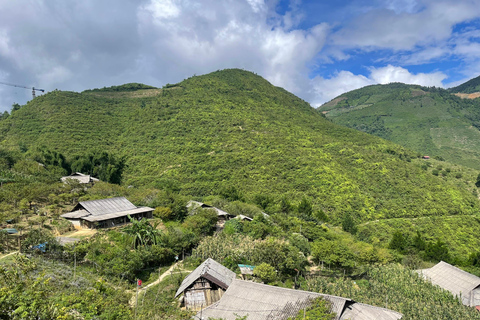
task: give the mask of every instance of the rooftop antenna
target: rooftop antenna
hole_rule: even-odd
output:
[[[0,84],[16,87],[21,88],[28,89],[32,89],[32,98],[34,99],[36,96],[36,91],[45,92],[45,90],[43,89],[39,89],[34,87],[30,87],[32,88],[26,86],[13,84],[4,82],[0,82]]]

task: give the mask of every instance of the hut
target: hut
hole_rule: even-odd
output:
[[[225,224],[225,222],[235,217],[235,215],[233,215],[224,211],[213,206],[211,206],[201,202],[190,200],[187,204],[186,206],[190,214],[195,214],[196,210],[200,208],[205,209],[209,209],[214,210],[217,214],[218,219],[216,227],[217,231],[222,230]]]
[[[92,177],[93,176],[83,174],[79,172],[75,172],[68,176],[65,176],[61,178],[61,181],[65,183],[70,179],[76,181],[77,181],[81,184],[94,184],[94,183],[99,181],[99,179]]]
[[[391,310],[355,302],[351,299],[311,292],[278,287],[236,279],[235,278],[219,301],[204,309],[197,313],[197,319],[215,319],[234,320],[247,315],[249,320],[285,320],[295,317],[299,311],[309,306],[315,298],[322,298],[330,302],[332,312],[335,313],[335,320],[368,320],[372,319],[381,320],[396,320],[402,318],[402,314]]]
[[[480,306],[480,278],[476,276],[451,265],[443,261],[442,261],[431,268],[416,271],[423,276],[427,280],[450,292],[455,296],[461,299],[462,303],[467,306],[474,307]]]
[[[236,276],[235,273],[214,260],[210,258],[204,261],[204,262],[185,278],[176,293],[175,297],[180,296],[183,292],[183,305],[190,310],[199,310],[220,300],[224,293]]]
[[[88,228],[104,228],[118,226],[129,222],[128,216],[138,220],[144,218],[152,218],[154,209],[149,207],[137,207],[125,198],[123,197],[118,197],[106,199],[86,201],[80,202],[74,207],[72,211],[60,216],[70,221],[74,226],[79,228],[83,227]]]

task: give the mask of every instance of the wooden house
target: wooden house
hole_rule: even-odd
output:
[[[189,310],[200,310],[220,300],[224,293],[236,276],[235,273],[214,260],[210,258],[205,261],[184,279],[176,293],[175,298],[183,294],[182,304]]]
[[[144,218],[152,218],[154,209],[149,207],[137,207],[125,198],[123,197],[105,199],[79,202],[72,211],[60,216],[70,221],[75,227],[79,228],[83,227],[88,228],[105,228],[112,227],[128,223],[129,221],[128,216],[138,220]]]

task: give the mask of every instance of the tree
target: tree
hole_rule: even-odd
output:
[[[141,245],[141,246],[156,245],[159,239],[160,231],[156,229],[156,226],[152,226],[147,219],[136,220],[128,216],[129,220],[130,220],[131,224],[126,226],[123,230],[125,233],[133,237],[133,247],[136,248]]]
[[[345,213],[342,222],[342,228],[343,230],[352,234],[356,234],[357,230],[357,227],[353,219],[349,213]]]
[[[388,248],[394,250],[396,250],[402,253],[406,251],[408,243],[407,244],[407,239],[403,234],[401,231],[397,230],[398,231],[395,231],[391,240],[390,240]]]
[[[475,185],[477,186],[475,187],[480,187],[480,173],[477,177]]]
[[[331,303],[320,297],[310,301],[310,306],[305,309],[300,309],[296,317],[294,318],[289,318],[289,320],[304,320],[302,319],[311,320],[331,320],[335,319],[336,314],[332,310]]]
[[[253,274],[264,282],[268,283],[274,281],[276,277],[276,273],[275,268],[267,263],[261,263],[261,264],[255,267],[253,271]]]
[[[312,214],[313,210],[311,202],[304,196],[303,196],[301,201],[299,205],[298,206],[298,212],[303,216],[310,217]]]
[[[425,251],[425,258],[432,261],[450,261],[450,256],[448,248],[446,244],[439,239],[438,238],[436,242],[431,242],[427,243]]]

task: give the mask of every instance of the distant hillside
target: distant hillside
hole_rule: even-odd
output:
[[[473,93],[480,92],[480,76],[479,76],[464,83],[456,87],[450,88],[449,91],[453,93],[465,93],[469,94]]]
[[[375,85],[366,87],[343,94],[318,109],[334,122],[387,139],[416,151],[423,155],[436,156],[452,162],[480,170],[480,99],[462,99],[443,89],[393,83],[386,85]]]
[[[145,89],[128,92],[92,91],[80,93],[55,91],[34,99],[0,123],[0,137],[4,147],[20,146],[24,151],[39,145],[61,153],[68,159],[97,150],[107,151],[127,160],[122,184],[137,186],[149,185],[198,196],[222,194],[234,199],[262,197],[279,204],[283,198],[298,204],[304,195],[312,201],[315,210],[322,210],[336,224],[349,212],[357,222],[386,218],[470,214],[479,211],[478,201],[467,188],[422,169],[421,155],[379,138],[332,123],[307,103],[281,88],[275,87],[259,76],[243,70],[232,69],[190,78],[178,84],[159,89]],[[458,97],[447,108],[439,98],[449,93],[426,91],[422,88],[395,84],[385,87],[370,87],[368,96],[359,91],[346,94],[347,99],[332,107],[332,113],[350,115],[343,111],[352,107],[360,112],[373,105],[379,107],[378,115],[365,114],[368,132],[375,128],[385,137],[391,135],[395,126],[386,125],[394,112],[390,105],[381,101],[397,101],[394,106],[424,110],[417,117],[431,116],[435,104],[443,106],[437,117],[446,120],[455,119],[465,132],[478,133],[462,121],[462,110],[457,108]],[[417,150],[430,154],[437,150],[436,144],[429,144],[426,138],[419,138]],[[426,125],[419,119],[414,119],[419,131],[427,132],[438,125]],[[441,142],[449,132],[434,129],[432,135]],[[446,143],[445,148],[455,148]],[[403,126],[399,119],[397,126]]]

